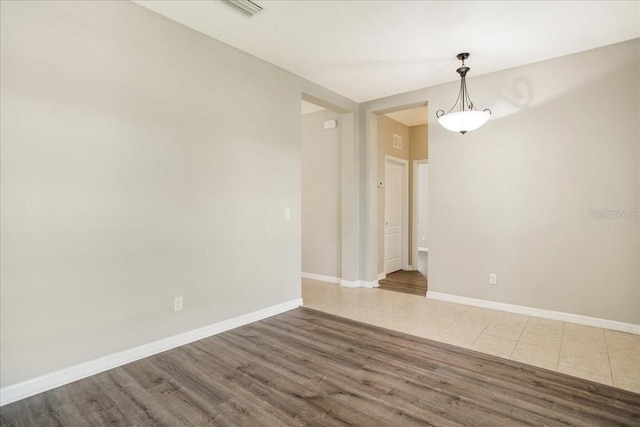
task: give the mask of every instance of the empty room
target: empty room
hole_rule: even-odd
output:
[[[393,426],[640,425],[640,1],[331,1],[327,0],[39,1],[1,0],[0,13],[0,425],[5,426],[182,426]]]

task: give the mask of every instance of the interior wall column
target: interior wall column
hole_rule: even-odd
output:
[[[342,238],[341,253],[341,284],[354,284],[358,282],[359,266],[358,207],[358,195],[359,189],[358,180],[359,160],[357,154],[358,137],[357,116],[353,113],[341,114],[341,215],[341,234]]]
[[[360,157],[361,161],[360,176],[360,248],[361,252],[360,263],[360,281],[370,284],[377,283],[377,175],[377,115],[365,110],[360,115],[361,130],[360,139]]]

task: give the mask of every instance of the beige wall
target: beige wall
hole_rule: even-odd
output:
[[[340,114],[328,110],[302,115],[302,268],[302,272],[341,278],[341,234],[341,172],[340,163],[341,141],[341,129]],[[340,120],[338,128],[323,130],[323,122],[332,119]]]
[[[411,160],[424,160],[428,159],[428,124],[412,126],[409,129],[409,136],[411,143],[410,154]]]
[[[463,136],[444,130],[434,122],[429,128],[429,290],[461,296],[640,324],[640,222],[638,218],[594,219],[591,211],[640,209],[640,123],[640,41],[636,40],[491,74],[468,78],[467,84],[476,106],[493,109],[493,117],[484,127]],[[362,114],[427,101],[432,111],[453,101],[460,84],[455,82],[361,104]],[[488,284],[488,273],[498,273],[498,283],[494,286]]]
[[[2,387],[79,363],[299,298],[301,265],[300,98],[303,91],[351,108],[350,101],[264,62],[153,13],[131,2],[1,2],[1,165],[0,374]],[[173,298],[184,296],[184,311],[173,312]],[[283,219],[286,208],[291,209],[291,221]]]
[[[629,42],[481,77],[469,84],[478,105],[488,105],[496,115],[485,127],[464,137],[433,126],[430,169],[430,209],[429,228],[431,233],[430,290],[478,298],[640,324],[639,219],[592,219],[590,209],[639,209],[638,165],[640,98],[639,42]],[[489,272],[498,273],[498,285],[488,285]]]

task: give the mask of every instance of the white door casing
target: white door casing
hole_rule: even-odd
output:
[[[426,216],[427,218],[428,170],[428,160],[413,160],[413,203],[412,210],[413,214],[412,229],[413,245],[412,252],[413,266],[417,269],[418,249],[428,246],[427,225]]]
[[[384,246],[385,257],[384,270],[386,274],[408,267],[408,162],[391,156],[385,156],[385,227]]]

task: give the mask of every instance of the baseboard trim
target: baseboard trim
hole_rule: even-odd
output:
[[[364,280],[353,281],[341,280],[340,282],[340,286],[354,288],[358,287],[369,288],[374,288],[379,287],[379,285],[378,280],[370,281],[362,281]]]
[[[510,304],[459,296],[450,294],[428,291],[426,297],[432,299],[474,306],[504,311],[514,313],[574,323],[625,332],[640,335],[640,325],[598,318],[575,314]]]
[[[386,273],[378,273],[377,278],[379,280],[384,280],[386,277]]]
[[[341,279],[337,277],[322,275],[311,273],[302,272],[301,274],[303,278],[307,278],[309,279],[338,284],[341,283]]]
[[[379,287],[380,274],[378,275],[378,279],[373,281],[364,281],[360,280],[352,281],[342,279],[337,277],[327,276],[310,273],[302,272],[302,277],[315,280],[339,284],[340,286],[352,288],[362,287],[367,288],[374,288]],[[383,278],[387,276],[383,274]]]
[[[359,281],[359,285],[360,287],[369,288],[375,288],[380,286],[377,279],[373,281]]]
[[[293,300],[233,318],[136,347],[66,368],[0,389],[0,407],[34,395],[108,370],[162,352],[260,320],[294,309],[302,305],[302,298]]]
[[[346,287],[353,288],[359,287],[359,281],[350,281],[342,279],[340,279],[340,283],[339,281],[340,286]]]

